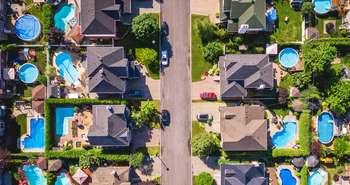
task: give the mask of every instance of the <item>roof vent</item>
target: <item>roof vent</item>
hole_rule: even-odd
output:
[[[102,76],[106,75],[105,74],[103,69],[102,67],[99,71],[99,74]]]
[[[234,174],[236,174],[234,170],[230,169],[225,169],[225,173],[224,171],[225,175],[225,177],[232,177],[236,175]]]
[[[260,90],[265,89],[266,85],[262,83],[263,84],[259,84],[261,85],[256,89]]]
[[[230,113],[224,113],[225,120],[226,119],[232,119],[235,115],[236,114]]]

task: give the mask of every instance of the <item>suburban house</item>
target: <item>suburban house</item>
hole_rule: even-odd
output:
[[[220,115],[220,123],[221,141],[221,145],[224,151],[266,151],[268,147],[267,136],[268,135],[267,122],[264,118],[264,111],[263,107],[256,105],[249,106],[247,105],[243,106],[227,107],[219,107]]]
[[[7,34],[5,30],[6,30],[6,25],[8,20],[6,19],[8,18],[7,15],[8,7],[7,0],[0,0],[0,17],[1,15],[0,20],[0,41],[4,41],[8,39]]]
[[[220,78],[220,91],[221,99],[226,100],[243,99],[249,96],[249,92],[253,92],[265,90],[271,90],[274,88],[273,65],[268,55],[262,54],[230,54],[228,55],[222,56],[219,58]]]
[[[253,164],[225,164],[221,165],[221,185],[267,185],[268,183],[268,179],[266,176],[266,171],[265,164],[261,163],[255,163]]]
[[[16,73],[14,68],[10,67],[9,68],[6,61],[7,57],[7,53],[5,52],[1,52],[0,50],[0,99],[3,98],[12,98],[17,92],[17,86]]]
[[[95,93],[99,95],[108,95],[119,96],[123,98],[128,89],[128,84],[130,80],[137,78],[140,76],[139,72],[133,61],[129,61],[125,56],[124,49],[123,47],[87,47],[87,59],[84,64],[87,70],[89,93]]]
[[[122,22],[122,17],[124,13],[131,13],[131,0],[82,0],[81,3],[80,24],[81,28],[81,34],[89,38],[116,38],[118,30],[117,22]]]
[[[220,0],[220,20],[221,24],[225,25],[227,32],[232,33],[238,33],[243,34],[248,32],[252,32],[267,31],[267,23],[265,14],[266,10],[266,0]]]
[[[92,105],[93,120],[93,124],[89,129],[87,137],[90,144],[94,146],[109,147],[128,147],[130,143],[131,139],[131,129],[129,129],[130,125],[130,112],[128,108],[124,105]]]

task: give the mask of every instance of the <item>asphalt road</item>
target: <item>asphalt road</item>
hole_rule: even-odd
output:
[[[165,43],[162,47],[168,47],[170,57],[169,66],[163,69],[161,73],[161,109],[167,109],[170,113],[170,125],[164,128],[161,134],[161,158],[163,162],[161,173],[161,185],[192,185],[191,154],[191,83],[190,38],[190,0],[164,0],[161,4],[161,21],[166,21],[169,27],[169,35]]]

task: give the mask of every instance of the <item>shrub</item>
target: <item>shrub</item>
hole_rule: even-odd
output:
[[[156,50],[148,48],[136,48],[135,53],[136,53],[136,57],[137,61],[146,66],[148,70],[152,73],[158,73],[159,69],[159,63],[158,54]]]
[[[130,164],[129,162],[130,166],[131,166],[136,168],[141,166],[143,162],[143,161],[145,158],[145,156],[143,152],[135,152],[137,153],[132,153],[130,156]]]
[[[206,172],[201,172],[201,173],[194,177],[194,181],[193,184],[196,185],[212,185],[214,182],[214,178],[211,176],[212,175]]]
[[[27,133],[27,114],[21,114],[16,117],[16,122],[20,127],[20,134],[22,135]]]
[[[88,153],[81,155],[79,158],[79,166],[83,168],[88,168],[97,167],[101,165],[101,163],[100,159],[96,156],[90,153]]]
[[[215,26],[214,26],[210,23],[208,19],[206,19],[199,21],[197,24],[197,28],[202,41],[202,43],[206,44],[207,43],[213,40],[215,35]]]
[[[308,185],[308,170],[306,166],[307,165],[304,165],[300,172],[301,181],[300,184],[303,185]]]
[[[45,174],[47,181],[47,183],[45,184],[50,185],[55,185],[56,177],[56,175],[52,172],[46,172],[46,176]]]
[[[147,101],[142,103],[139,111],[135,110],[133,111],[131,116],[134,122],[136,127],[140,128],[143,123],[148,123],[159,120],[157,109],[155,103],[151,101]]]
[[[334,154],[337,158],[339,160],[343,158],[347,153],[347,151],[349,147],[349,142],[347,137],[343,137],[339,138],[336,138],[334,141]]]
[[[192,149],[193,155],[199,156],[202,157],[208,156],[217,153],[219,148],[215,139],[211,134],[205,133],[203,133],[196,136],[192,139]]]
[[[223,48],[219,42],[211,42],[203,48],[203,55],[205,59],[206,60],[211,63],[213,64],[218,62],[219,58],[219,56],[223,55]]]
[[[347,110],[350,105],[350,82],[348,81],[339,81],[329,90],[328,95],[329,95],[326,100],[326,101],[330,106],[331,109],[335,114],[340,115],[346,113]]]
[[[146,42],[150,41],[155,40],[157,35],[159,31],[159,25],[156,18],[152,14],[148,13],[147,14],[143,14],[139,15],[132,20],[132,25],[131,27],[134,34],[136,38],[142,41]]]

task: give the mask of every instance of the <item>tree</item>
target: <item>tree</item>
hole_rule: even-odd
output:
[[[130,156],[130,160],[129,162],[130,166],[134,167],[136,168],[141,166],[143,162],[144,158],[145,160],[145,155],[141,152],[135,152],[137,153],[132,153]]]
[[[336,48],[328,43],[322,43],[315,47],[309,45],[305,45],[303,49],[303,59],[305,67],[305,72],[310,73],[314,76],[322,73],[330,68],[331,63],[336,56]]]
[[[310,73],[304,71],[302,72],[294,73],[291,75],[293,80],[293,84],[298,87],[302,89],[306,88],[311,81],[311,77],[312,78]]]
[[[131,116],[132,118],[135,123],[136,127],[140,128],[143,123],[154,121],[157,119],[158,121],[158,114],[156,106],[154,102],[148,101],[146,102],[142,102],[141,107],[140,105],[140,110],[135,110],[133,111]]]
[[[302,6],[301,11],[304,16],[309,16],[309,17],[313,14],[314,8],[314,4],[311,2],[304,2]]]
[[[197,23],[197,28],[201,39],[203,44],[207,44],[208,42],[213,40],[215,36],[215,29],[214,25],[211,24],[208,19],[203,19]]]
[[[149,71],[154,73],[158,72],[159,68],[159,65],[158,54],[156,50],[148,48],[137,48],[135,54],[136,52],[136,57],[137,61],[146,66]]]
[[[43,27],[43,34],[46,35],[50,30],[51,25],[53,21],[53,16],[54,12],[53,7],[49,4],[44,4],[41,9],[42,14],[42,18],[41,20]]]
[[[336,138],[334,141],[334,153],[336,157],[338,160],[343,158],[346,155],[349,148],[349,144],[348,139],[347,137],[343,137],[339,138]]]
[[[218,42],[211,42],[203,48],[203,54],[205,59],[209,62],[213,64],[217,63],[219,59],[219,56],[223,55],[223,49],[220,43]]]
[[[49,32],[47,34],[47,39],[50,44],[59,44],[63,42],[64,40],[64,33],[60,30],[53,27],[51,27]]]
[[[214,154],[218,151],[218,147],[216,143],[215,138],[211,135],[207,133],[203,133],[194,137],[192,140],[192,151],[194,155],[202,157],[208,156]]]
[[[142,41],[147,42],[154,40],[156,40],[157,35],[159,31],[159,25],[155,16],[149,13],[145,14],[142,14],[132,19],[132,31],[137,39]]]
[[[214,178],[207,172],[201,172],[201,173],[194,177],[194,181],[193,184],[196,185],[212,185],[214,182]]]
[[[100,159],[96,156],[92,154],[88,153],[84,154],[79,157],[79,166],[82,168],[86,168],[97,167],[101,165],[101,163]]]
[[[326,100],[326,101],[330,106],[331,109],[335,114],[340,115],[346,113],[348,107],[350,107],[350,82],[341,80],[342,81],[339,81],[330,89],[328,93],[328,97]]]
[[[309,85],[307,89],[306,89],[301,92],[301,97],[304,99],[308,99],[306,100],[313,99],[320,99],[321,95],[320,97],[320,93],[318,89],[316,89],[318,88],[312,85]]]

